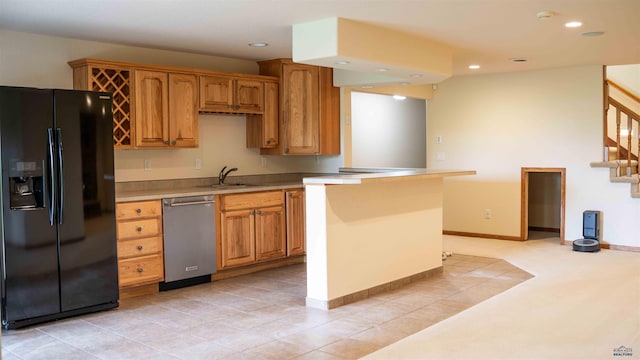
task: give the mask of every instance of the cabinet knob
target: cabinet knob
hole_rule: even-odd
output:
[[[140,252],[143,248],[143,246],[142,245],[138,245],[137,248]]]
[[[142,211],[141,208],[137,208],[139,209],[136,209],[136,213],[141,214]]]
[[[173,140],[175,141],[172,141],[171,145],[176,145],[177,143],[177,141]]]
[[[287,146],[284,150],[285,153],[289,153],[289,149]]]
[[[137,270],[138,273],[142,273],[144,270],[142,267],[138,267]]]
[[[270,138],[269,140],[266,141],[266,144],[270,144],[271,142]]]
[[[262,211],[261,210],[257,210],[256,212],[258,215],[262,215]]]
[[[163,144],[169,145],[170,143],[168,140],[163,142],[165,143]]]
[[[137,232],[141,232],[142,231],[142,227],[137,227],[136,230]]]

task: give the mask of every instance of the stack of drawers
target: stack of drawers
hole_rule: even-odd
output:
[[[133,287],[148,285],[153,285],[157,287],[157,283],[164,280],[162,228],[162,208],[160,200],[138,202],[118,203],[116,209],[118,252],[118,263],[119,285],[121,289],[121,296]]]

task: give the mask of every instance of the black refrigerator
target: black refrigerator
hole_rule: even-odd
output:
[[[2,203],[1,246],[1,262],[2,324],[4,328],[13,329],[37,323],[110,308],[118,306],[118,287],[115,218],[115,190],[114,177],[112,107],[111,94],[86,91],[0,87],[0,136]]]

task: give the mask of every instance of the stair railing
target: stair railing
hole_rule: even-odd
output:
[[[616,147],[616,158],[621,164],[624,160],[626,171],[626,176],[630,176],[632,172],[631,160],[638,160],[638,154],[633,154],[632,147],[632,136],[634,129],[637,134],[637,148],[640,152],[640,115],[610,96],[609,86],[613,87],[640,105],[640,98],[639,98],[615,82],[607,79],[605,80],[604,95],[604,135],[605,161],[609,160],[608,157],[608,148],[612,146]],[[616,132],[615,141],[608,137],[608,124],[609,118],[608,113],[611,106],[615,109]],[[622,134],[622,114],[626,115],[626,134],[627,140],[626,149],[623,145],[621,140]],[[637,166],[637,173],[640,174],[640,160]]]

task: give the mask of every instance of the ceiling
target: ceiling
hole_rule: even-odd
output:
[[[327,18],[342,17],[429,39],[451,47],[453,56],[453,75],[505,72],[569,66],[640,64],[640,0],[0,0],[0,28],[11,30],[146,47],[254,60],[292,57],[292,25]],[[584,24],[581,28],[568,29],[562,24],[571,20],[580,20]],[[547,10],[556,15],[546,20],[539,20],[535,14]],[[581,32],[604,31],[604,35],[596,37],[581,36]],[[246,45],[253,42],[268,42],[269,47],[255,48]],[[468,70],[469,64],[480,64],[479,70]],[[514,63],[512,58],[526,58],[526,62]]]

